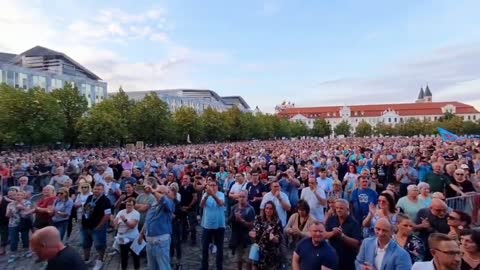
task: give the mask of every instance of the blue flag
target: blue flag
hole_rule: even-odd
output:
[[[459,139],[459,137],[457,135],[450,132],[442,128],[438,127],[437,128],[437,129],[440,135],[444,141],[455,141]]]

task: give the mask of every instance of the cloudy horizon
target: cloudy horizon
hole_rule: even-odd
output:
[[[65,53],[98,75],[108,83],[108,92],[116,92],[121,85],[126,91],[181,88],[210,89],[222,96],[241,95],[253,109],[258,105],[262,111],[273,112],[275,106],[285,100],[295,103],[297,107],[414,102],[420,89],[428,83],[435,101],[460,101],[480,108],[480,34],[477,30],[480,20],[476,13],[480,6],[480,2],[472,0],[460,1],[438,0],[402,1],[402,3],[387,3],[379,0],[357,1],[349,0],[307,3],[285,0],[250,0],[239,3],[226,3],[218,0],[196,1],[103,1],[99,3],[92,0],[80,2],[74,1],[24,0],[14,1],[0,0],[3,12],[0,16],[0,28],[3,34],[0,44],[0,52],[19,53],[38,45]]]

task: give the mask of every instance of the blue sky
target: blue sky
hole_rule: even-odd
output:
[[[480,15],[480,1],[412,0],[407,1],[355,0],[334,1],[322,0],[260,0],[226,1],[215,0],[113,1],[49,1],[45,0],[17,1],[0,0],[3,11],[0,15],[0,28],[4,33],[0,43],[0,51],[19,53],[38,44],[65,52],[92,70],[109,83],[109,91],[115,92],[121,84],[128,91],[173,88],[192,88],[211,89],[222,95],[242,95],[252,107],[258,105],[262,111],[272,112],[275,105],[285,100],[295,102],[297,106],[334,105],[388,102],[410,102],[414,100],[421,86],[428,82],[436,100],[460,100],[480,107]]]

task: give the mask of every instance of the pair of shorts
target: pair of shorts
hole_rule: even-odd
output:
[[[107,230],[106,226],[104,226],[98,230],[82,228],[81,232],[82,238],[82,247],[85,249],[91,248],[93,244],[94,245],[96,250],[99,251],[103,251],[106,249],[107,241]]]

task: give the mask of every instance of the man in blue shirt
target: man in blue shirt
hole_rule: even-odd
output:
[[[221,192],[218,191],[218,183],[211,178],[207,183],[205,192],[200,202],[200,205],[203,209],[203,215],[201,225],[203,229],[202,240],[202,257],[201,270],[209,270],[208,260],[210,243],[212,243],[212,239],[217,250],[216,253],[216,270],[223,270],[223,250],[225,227],[225,195]]]
[[[145,184],[145,190],[152,190],[157,202],[157,204],[150,208],[147,213],[145,223],[139,237],[139,244],[143,241],[144,236],[147,243],[146,247],[148,264],[150,270],[171,270],[170,261],[170,249],[172,229],[172,219],[174,212],[174,202],[167,196],[170,191],[168,187],[164,186],[160,186],[154,191],[151,186]]]
[[[311,269],[336,270],[338,267],[338,258],[335,250],[325,239],[325,229],[322,223],[315,221],[310,225],[309,230],[311,237],[305,238],[299,242],[293,254],[292,263],[292,270]]]
[[[352,192],[351,200],[350,202],[352,206],[353,214],[358,223],[361,224],[364,218],[368,215],[369,211],[369,205],[372,203],[376,205],[377,204],[378,194],[373,190],[368,187],[368,179],[364,176],[360,175],[358,179],[360,187],[356,189]]]

